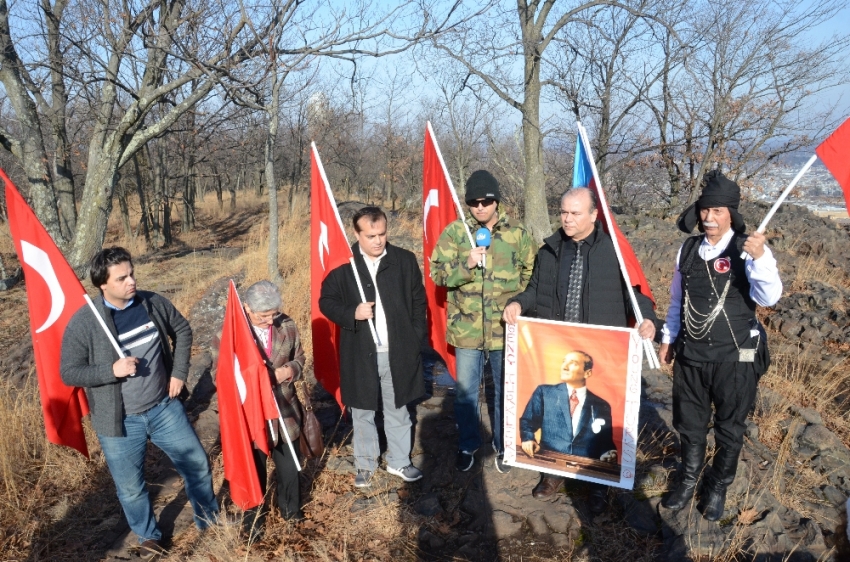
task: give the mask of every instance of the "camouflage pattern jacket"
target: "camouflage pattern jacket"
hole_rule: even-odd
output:
[[[524,226],[499,212],[499,218],[491,231],[491,244],[488,250],[485,270],[478,267],[471,269],[467,266],[467,259],[471,246],[462,222],[457,220],[447,226],[441,235],[431,257],[431,276],[436,285],[447,287],[447,327],[446,342],[458,348],[497,350],[504,349],[504,328],[500,317],[508,300],[523,290],[531,276],[538,246]],[[466,216],[467,223],[473,235],[481,225],[473,218]]]

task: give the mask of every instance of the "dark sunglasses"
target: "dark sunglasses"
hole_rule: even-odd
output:
[[[486,198],[481,200],[475,201],[467,201],[467,205],[472,208],[487,207],[491,206],[495,201],[495,199],[490,198]]]

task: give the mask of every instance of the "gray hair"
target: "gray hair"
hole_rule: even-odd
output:
[[[568,189],[563,193],[559,202],[563,203],[563,200],[569,197],[574,197],[579,195],[586,192],[590,199],[591,204],[590,207],[589,212],[593,213],[592,212],[597,209],[598,204],[596,195],[594,191],[586,187],[574,187]]]
[[[244,300],[245,304],[254,312],[263,312],[273,310],[279,310],[282,304],[282,299],[278,288],[271,282],[267,280],[263,280],[253,284],[245,291]]]

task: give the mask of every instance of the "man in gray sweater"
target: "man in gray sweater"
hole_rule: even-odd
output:
[[[90,274],[92,284],[100,289],[102,297],[94,299],[95,308],[122,350],[122,356],[118,355],[90,307],[84,307],[73,316],[64,333],[61,354],[61,377],[66,384],[85,388],[91,412],[91,420],[117,489],[117,494],[131,529],[137,534],[143,560],[157,557],[164,551],[161,545],[162,534],[157,525],[144,477],[144,465],[148,439],[167,454],[184,480],[187,495],[192,505],[196,525],[202,530],[217,520],[219,508],[213,492],[210,466],[205,452],[178,398],[187,378],[192,340],[192,331],[187,321],[167,299],[155,293],[137,290],[130,253],[122,247],[102,249],[91,261]]]

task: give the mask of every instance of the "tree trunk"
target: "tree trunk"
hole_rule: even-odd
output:
[[[172,206],[171,187],[169,178],[166,176],[164,181],[163,200],[163,215],[162,222],[163,246],[170,246],[173,242],[173,238],[171,216]]]
[[[230,206],[231,210],[236,210],[236,197],[237,193],[242,185],[242,180],[245,175],[245,171],[244,167],[240,169],[235,186],[232,184],[230,184],[229,189],[231,196],[230,202]]]
[[[114,191],[119,157],[109,154],[100,153],[93,151],[89,160],[90,165],[86,178],[86,187],[84,191],[77,223],[77,234],[69,258],[70,264],[79,272],[102,247],[106,232],[108,219],[112,209],[112,196]]]
[[[216,166],[213,166],[214,182],[219,211],[223,211],[223,197],[222,180],[220,175]]]
[[[130,222],[129,209],[127,201],[126,192],[127,189],[126,182],[119,181],[118,189],[115,191],[118,198],[122,225],[125,237],[128,241],[134,238],[133,231]]]
[[[539,108],[540,92],[539,67],[530,70],[534,79],[526,81],[525,90],[525,98],[522,111],[523,153],[525,163],[524,184],[525,201],[524,210],[524,223],[538,244],[542,244],[543,239],[551,233],[546,194],[546,180],[544,171],[542,137],[539,125]]]
[[[150,233],[148,217],[149,211],[146,201],[139,162],[139,154],[137,153],[133,158],[136,184],[137,193],[141,212],[140,224],[146,244],[146,245],[150,245]]]
[[[7,135],[5,129],[0,128],[0,144],[18,159],[24,171],[29,187],[28,201],[34,212],[50,235],[60,248],[66,246],[61,227],[55,192],[36,105],[26,88],[24,77],[26,70],[16,51],[10,32],[8,7],[6,0],[0,0],[0,80],[4,87],[6,96],[14,112],[19,139],[14,139]]]
[[[278,266],[279,246],[278,234],[279,222],[277,188],[274,164],[274,149],[279,123],[279,100],[280,86],[282,81],[275,70],[271,100],[268,108],[269,118],[269,124],[265,147],[265,179],[268,184],[269,216],[269,235],[267,259],[267,268],[270,281],[278,285],[284,283]]]

